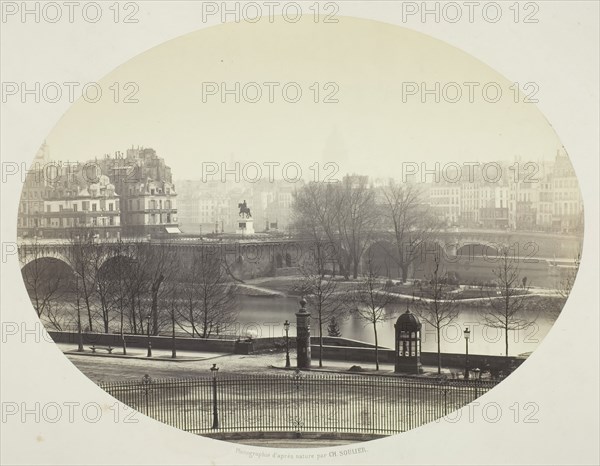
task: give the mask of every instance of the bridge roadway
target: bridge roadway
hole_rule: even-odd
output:
[[[512,254],[523,259],[523,263],[538,264],[545,269],[552,265],[561,265],[572,266],[580,253],[583,239],[578,236],[519,231],[511,231],[452,229],[443,231],[436,235],[434,243],[441,247],[450,264],[453,258],[460,257],[469,261],[474,265],[481,260],[490,264],[482,264],[484,268],[493,267],[493,258],[500,245],[510,245]],[[311,240],[264,234],[257,234],[250,237],[234,235],[202,236],[181,236],[177,238],[122,238],[123,242],[130,244],[141,243],[174,247],[175,252],[184,260],[191,255],[193,247],[218,247],[241,277],[251,278],[261,276],[272,276],[274,267],[278,269],[298,266],[311,248]],[[67,264],[71,264],[72,244],[68,239],[40,239],[35,240],[23,239],[19,241],[19,259],[22,268],[33,260],[45,257],[59,259]],[[369,248],[380,246],[378,253],[394,254],[395,249],[393,232],[376,233],[370,240]],[[430,244],[425,251],[425,257],[435,251]],[[34,253],[33,246],[36,242],[43,249]],[[116,239],[102,239],[109,243],[119,241]],[[113,256],[108,252],[106,261]]]
[[[498,230],[453,228],[440,231],[435,235],[436,239],[444,244],[466,244],[479,242],[483,244],[509,244],[513,241],[518,241],[522,244],[533,242],[540,244],[557,242],[581,245],[583,239],[581,235],[573,235],[515,230]],[[304,241],[289,235],[274,235],[263,233],[258,233],[254,235],[244,236],[232,234],[224,234],[200,236],[195,236],[182,234],[177,237],[161,238],[152,239],[148,237],[140,237],[122,238],[121,241],[133,243],[141,241],[160,244],[164,243],[211,244],[236,243],[243,244],[277,244]],[[66,239],[36,238],[35,240],[27,238],[19,238],[18,243],[26,245],[37,241],[40,244],[50,244],[63,245],[70,244],[70,240]],[[374,240],[393,239],[393,230],[379,232],[373,235]],[[115,237],[101,240],[105,242],[118,242]]]

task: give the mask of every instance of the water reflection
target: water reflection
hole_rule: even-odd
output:
[[[283,323],[287,318],[291,323],[290,335],[295,336],[295,313],[300,308],[296,298],[278,297],[255,297],[241,296],[240,301],[240,309],[237,329],[242,334],[249,330],[259,337],[284,336]],[[467,325],[471,331],[469,350],[472,354],[504,355],[504,335],[503,330],[483,326],[477,307],[468,307],[462,309],[457,319],[451,324],[442,330],[441,346],[442,352],[455,353],[463,353],[465,349],[463,330]],[[534,351],[546,335],[554,322],[554,318],[541,314],[530,327],[521,331],[509,331],[509,353],[513,355]],[[373,326],[353,317],[340,323],[341,337],[374,343]],[[394,323],[399,314],[406,309],[406,305],[389,305],[389,320],[378,326],[378,338],[381,346],[392,348],[394,344]],[[435,329],[423,321],[422,351],[436,351],[437,346]],[[317,336],[316,322],[312,321],[312,335]]]

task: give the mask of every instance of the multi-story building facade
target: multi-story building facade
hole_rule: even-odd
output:
[[[57,238],[69,238],[75,235],[79,235],[83,232],[102,238],[119,238],[121,233],[120,220],[120,202],[119,197],[115,192],[115,188],[107,176],[102,175],[97,183],[93,183],[80,189],[76,185],[72,185],[66,190],[55,190],[51,191],[48,199],[44,200],[44,207],[43,222],[41,230],[44,237]]]
[[[39,150],[25,179],[21,194],[17,224],[17,234],[21,237],[32,237],[41,235],[41,228],[43,223],[44,201],[52,188],[45,173],[45,169],[49,159],[49,148],[45,142]]]
[[[536,224],[538,229],[548,231],[552,229],[554,205],[554,198],[552,178],[551,174],[548,173],[543,175],[539,182],[536,202],[537,200],[536,211]]]
[[[198,180],[185,180],[178,182],[178,213],[179,225],[184,233],[190,234],[230,233],[235,231],[235,215],[237,215],[237,208],[225,189],[225,184],[219,181],[202,182]]]
[[[287,183],[280,183],[279,185],[267,201],[265,211],[265,226],[267,230],[272,230],[285,231],[290,228],[292,207],[296,185]]]
[[[172,179],[171,170],[152,148],[132,148],[127,150],[126,155],[117,152],[114,157],[106,156],[103,160],[94,160],[101,172],[109,176],[121,198],[121,228],[124,236],[138,236],[176,234],[181,233],[178,227],[177,208],[177,195]]]
[[[482,228],[491,229],[504,229],[508,227],[509,219],[509,189],[506,185],[491,183],[486,183],[479,188],[480,195],[479,224]]]
[[[449,225],[456,224],[469,228],[480,228],[565,232],[574,232],[581,231],[583,224],[583,204],[576,175],[566,153],[563,149],[558,152],[554,161],[522,164],[518,158],[511,164],[504,162],[497,163],[499,176],[491,180],[489,172],[487,178],[477,171],[468,179],[461,179],[455,183],[444,181],[427,183],[428,197],[426,201],[442,221]]]
[[[158,234],[179,234],[177,217],[176,192],[172,180],[171,170],[153,149],[129,149],[125,157],[118,151],[113,158],[109,156],[84,163],[54,163],[49,167],[47,146],[43,145],[34,162],[35,169],[31,170],[26,179],[21,198],[18,233],[20,237],[33,236],[67,237],[74,228],[92,228],[101,237],[130,236],[142,236]]]
[[[511,183],[509,193],[510,197],[509,206],[509,227],[512,229],[527,230],[531,231],[536,230],[537,222],[537,211],[539,192],[538,181],[534,182],[521,181],[517,183]]]
[[[472,182],[467,182],[461,183],[460,199],[461,207],[460,224],[465,227],[475,228],[481,226],[480,218],[481,200],[480,187],[482,183],[478,180],[472,180]]]
[[[559,150],[557,153],[554,166],[552,180],[552,190],[554,195],[553,210],[553,220],[552,225],[554,230],[569,233],[567,232],[581,231],[583,227],[583,203],[576,175],[568,156],[564,150]]]
[[[176,194],[172,183],[148,179],[144,182],[129,185],[125,195],[123,195],[121,215],[124,235],[129,236],[172,234],[180,233],[178,226],[177,215]]]
[[[461,185],[457,183],[452,183],[442,182],[431,186],[429,193],[429,201],[431,206],[434,210],[435,214],[448,225],[457,225],[461,217]]]

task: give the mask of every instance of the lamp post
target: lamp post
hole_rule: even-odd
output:
[[[468,347],[470,334],[470,330],[467,326],[464,331],[465,343],[466,343],[465,362],[465,370],[464,377],[465,379],[469,379],[468,360]]]
[[[284,321],[284,326],[286,338],[286,363],[285,367],[290,369],[291,365],[290,363],[289,346],[289,330],[290,324],[288,320]]]
[[[148,313],[147,318],[147,357],[152,357],[152,348],[150,330],[150,322],[152,315],[151,313]]]
[[[218,429],[219,425],[217,405],[217,377],[218,367],[214,363],[210,369],[213,377],[212,387],[213,385],[213,422],[212,429]]]

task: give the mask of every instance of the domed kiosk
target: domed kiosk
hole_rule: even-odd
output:
[[[402,373],[418,374],[423,372],[420,360],[421,350],[421,329],[422,325],[418,318],[407,308],[406,312],[400,315],[395,324],[395,373]]]

